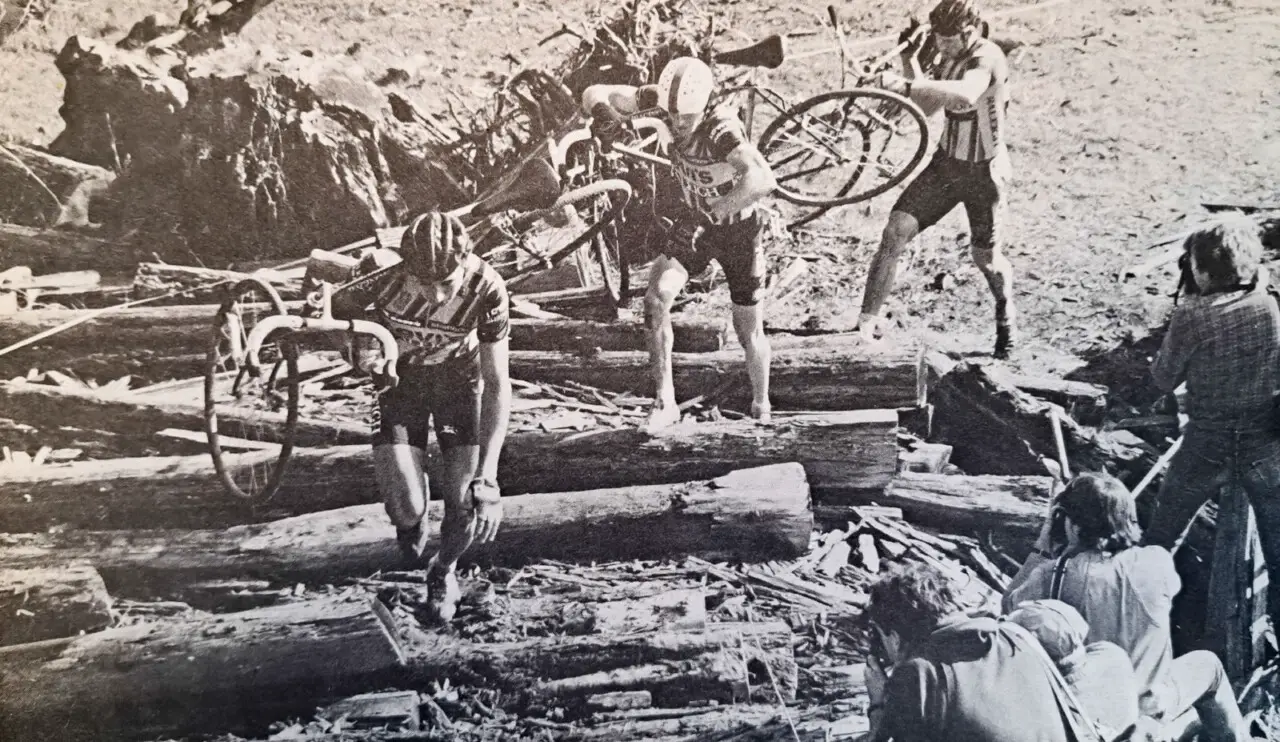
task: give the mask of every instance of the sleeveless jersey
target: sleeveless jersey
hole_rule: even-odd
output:
[[[940,80],[960,80],[969,70],[984,69],[991,77],[986,89],[972,107],[946,110],[946,126],[937,147],[949,157],[968,162],[983,162],[991,160],[1005,148],[1004,121],[1009,101],[1007,60],[999,47],[988,39],[980,39],[963,57],[943,64]]]
[[[456,295],[439,304],[435,303],[432,289],[398,263],[372,272],[367,282],[360,282],[346,290],[350,301],[365,309],[368,318],[388,328],[398,341],[402,365],[422,366],[471,362],[477,357],[480,342],[498,342],[509,335],[509,297],[503,280],[489,264],[473,254],[467,256],[462,286]]]
[[[728,155],[740,145],[748,143],[743,124],[730,109],[719,107],[710,111],[685,142],[673,145],[671,155],[672,164],[687,205],[710,218],[709,201],[722,197],[732,191],[740,179],[737,171],[727,160]],[[737,221],[751,214],[750,207],[727,222]]]

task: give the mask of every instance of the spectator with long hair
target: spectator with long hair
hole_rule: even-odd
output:
[[[1172,600],[1182,587],[1171,554],[1161,546],[1142,546],[1133,495],[1120,481],[1110,475],[1087,473],[1076,477],[1054,498],[1035,550],[1004,593],[1003,606],[1006,613],[1025,601],[1049,598],[1064,602],[1079,611],[1089,625],[1088,642],[1109,641],[1123,648],[1132,660],[1140,687],[1140,707],[1143,714],[1167,722],[1195,708],[1209,740],[1246,740],[1250,738],[1219,657],[1209,651],[1196,651],[1174,658],[1170,633]]]

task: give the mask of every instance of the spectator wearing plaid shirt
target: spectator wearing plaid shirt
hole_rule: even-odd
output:
[[[1146,535],[1147,542],[1172,549],[1201,505],[1228,484],[1242,487],[1254,509],[1272,585],[1280,585],[1280,431],[1273,408],[1280,360],[1280,311],[1267,289],[1268,277],[1260,265],[1262,247],[1257,224],[1242,216],[1233,216],[1189,236],[1184,245],[1194,283],[1175,310],[1161,348],[1151,368],[1157,387],[1169,393],[1185,383],[1185,412],[1188,418],[1182,446],[1169,464]],[[1280,590],[1270,590],[1272,626],[1280,627]]]

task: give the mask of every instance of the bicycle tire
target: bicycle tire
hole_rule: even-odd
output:
[[[624,195],[608,198],[609,206],[598,214],[594,213],[586,228],[566,243],[550,252],[545,259],[552,265],[556,265],[575,252],[585,248],[588,259],[599,260],[590,254],[596,250],[595,242],[608,225],[615,220],[629,201],[629,184],[619,180],[601,180],[573,190],[557,201],[557,206],[577,205],[590,200],[594,211],[601,196],[607,197],[615,190]],[[506,277],[507,285],[510,290],[545,268],[541,265],[534,263],[517,270]],[[621,287],[619,282],[616,288],[610,286],[606,278],[602,286],[609,299],[616,304],[620,299],[618,292]]]
[[[863,201],[881,194],[907,179],[923,160],[928,146],[928,122],[920,108],[904,96],[875,88],[855,88],[820,94],[797,104],[771,122],[760,136],[758,147],[772,167],[779,182],[775,194],[799,206],[834,207]],[[811,174],[824,174],[838,166],[843,170],[822,179],[811,190],[803,191],[791,184]],[[875,164],[883,177],[864,188],[857,188],[871,164]],[[872,156],[873,134],[888,133],[880,155]],[[852,157],[842,144],[855,136],[860,144]],[[893,145],[893,159],[882,161],[879,157]],[[792,172],[787,168],[800,164],[801,170]],[[839,162],[830,162],[830,155],[837,155]],[[820,114],[816,112],[829,105],[830,110]],[[824,132],[833,132],[837,138],[833,139]]]
[[[204,419],[208,448],[217,475],[225,490],[234,497],[256,503],[268,501],[278,490],[293,447],[297,427],[300,396],[297,346],[288,336],[267,339],[260,354],[270,365],[254,372],[248,365],[245,343],[256,321],[247,324],[243,319],[247,311],[261,312],[260,316],[287,315],[285,304],[272,286],[262,280],[252,278],[239,281],[220,305],[215,317],[205,363],[204,394]],[[282,402],[285,408],[283,418],[275,410],[256,418],[260,405],[277,406]],[[233,456],[227,449],[233,446],[224,437],[238,439],[234,447],[250,447],[249,454]],[[219,417],[219,408],[228,414],[233,406],[238,412]],[[283,383],[283,398],[275,390],[278,383]],[[228,435],[224,428],[237,428],[235,436]],[[261,419],[260,427],[254,427],[253,419]],[[282,369],[285,374],[284,380],[278,377]]]

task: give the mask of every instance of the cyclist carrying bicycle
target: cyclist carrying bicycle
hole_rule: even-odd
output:
[[[427,562],[428,610],[430,619],[447,622],[455,614],[460,594],[455,567],[470,544],[493,541],[504,514],[496,480],[499,455],[507,433],[512,396],[509,375],[509,298],[504,281],[492,267],[472,252],[472,241],[457,217],[431,211],[416,218],[404,233],[398,250],[380,249],[364,257],[356,274],[368,273],[370,278],[334,295],[334,314],[340,319],[367,318],[386,326],[397,339],[400,351],[399,384],[379,394],[375,411],[373,445],[376,483],[397,533],[401,549],[410,562],[419,563],[427,540],[426,511],[428,495],[424,470],[429,424],[433,423],[442,455],[440,486],[444,507],[439,552]],[[357,352],[356,366],[376,374],[376,368]]]
[[[606,147],[625,133],[623,117],[656,108],[669,123],[674,140],[670,155],[684,204],[669,216],[673,224],[662,252],[652,264],[644,306],[653,376],[656,384],[655,405],[645,426],[651,432],[678,422],[680,416],[673,383],[671,307],[692,273],[702,273],[713,259],[719,262],[728,282],[734,328],[743,347],[753,394],[750,414],[764,423],[770,419],[768,388],[771,351],[763,327],[762,294],[766,268],[763,246],[764,222],[755,205],[775,188],[775,179],[765,159],[747,137],[742,123],[732,111],[719,107],[707,110],[715,86],[711,69],[697,58],[679,57],[666,64],[655,86],[594,85],[582,93],[582,108],[593,117],[592,129]]]
[[[879,327],[881,309],[892,287],[899,258],[909,242],[949,213],[957,204],[963,204],[970,224],[972,258],[986,279],[995,300],[996,325],[995,358],[1006,358],[1017,341],[1016,320],[1012,296],[1013,268],[1001,250],[1005,187],[1011,173],[1004,126],[1008,101],[1008,63],[1001,49],[984,35],[985,25],[974,0],[942,0],[929,14],[931,31],[941,57],[938,80],[923,77],[918,57],[920,35],[914,25],[902,35],[912,41],[903,54],[905,76],[890,72],[881,74],[881,87],[910,98],[928,115],[944,108],[947,121],[932,161],[901,194],[884,229],[881,244],[872,261],[858,321],[863,335],[871,339]]]

